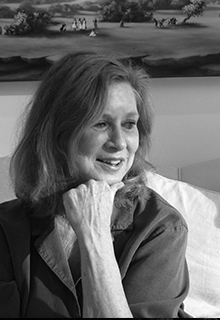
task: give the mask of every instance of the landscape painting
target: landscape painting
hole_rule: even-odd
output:
[[[67,53],[82,50],[91,50],[115,55],[121,59],[130,58],[133,62],[143,66],[152,78],[165,77],[183,77],[220,76],[220,0],[207,1],[193,0],[71,0],[0,0],[0,81],[38,81],[55,61]]]

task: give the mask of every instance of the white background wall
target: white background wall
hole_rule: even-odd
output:
[[[153,100],[155,113],[154,126],[152,138],[151,161],[157,165],[176,167],[182,167],[186,165],[213,159],[220,158],[220,77],[203,77],[195,78],[167,78],[151,79],[151,89]],[[16,139],[16,122],[28,101],[33,93],[37,89],[38,82],[0,82],[0,157],[11,153]]]
[[[165,164],[171,166],[179,167],[216,158],[220,158],[220,77],[201,77],[197,78],[166,78],[153,80],[153,92],[156,118],[155,119],[152,148],[151,152],[153,161],[160,165]]]

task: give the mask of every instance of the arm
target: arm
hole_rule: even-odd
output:
[[[81,271],[83,291],[83,317],[99,318],[133,318],[127,302],[122,284],[120,272],[115,258],[110,228],[110,223],[112,212],[114,198],[115,192],[123,185],[120,183],[111,187],[105,182],[91,180],[87,185],[81,185],[76,189],[72,189],[63,196],[64,204],[67,216],[72,226],[76,233],[79,242],[81,261]]]
[[[24,317],[29,296],[30,264],[30,223],[24,203],[17,199],[10,200],[12,201],[5,202],[0,205],[0,318],[11,317],[11,318]]]
[[[93,318],[99,317],[104,318],[131,318],[132,316],[125,296],[120,273],[114,254],[111,236],[110,235],[104,239],[94,236],[89,237],[80,241],[81,263],[82,280],[84,301],[83,316]]]

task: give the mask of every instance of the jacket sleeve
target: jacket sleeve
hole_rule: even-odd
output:
[[[179,225],[174,227],[158,228],[149,236],[142,241],[135,252],[124,277],[123,282],[126,295],[132,312],[135,318],[167,318],[190,317],[182,308],[184,300],[189,290],[189,285],[188,270],[185,258],[185,254],[187,239],[187,228],[183,225]]]
[[[13,200],[1,204],[0,207],[0,318],[15,318],[24,316],[29,294],[30,282],[30,225],[25,213],[23,205],[19,200]]]
[[[13,269],[9,246],[7,242],[6,237],[1,227],[0,228],[0,318],[18,318],[20,313],[20,297],[15,279]]]

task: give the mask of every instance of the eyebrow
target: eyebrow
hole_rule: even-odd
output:
[[[139,118],[139,113],[137,112],[130,112],[126,114],[126,117],[135,117]],[[112,116],[110,114],[106,113],[107,114],[103,114],[102,117],[102,118],[111,119],[112,119]]]

